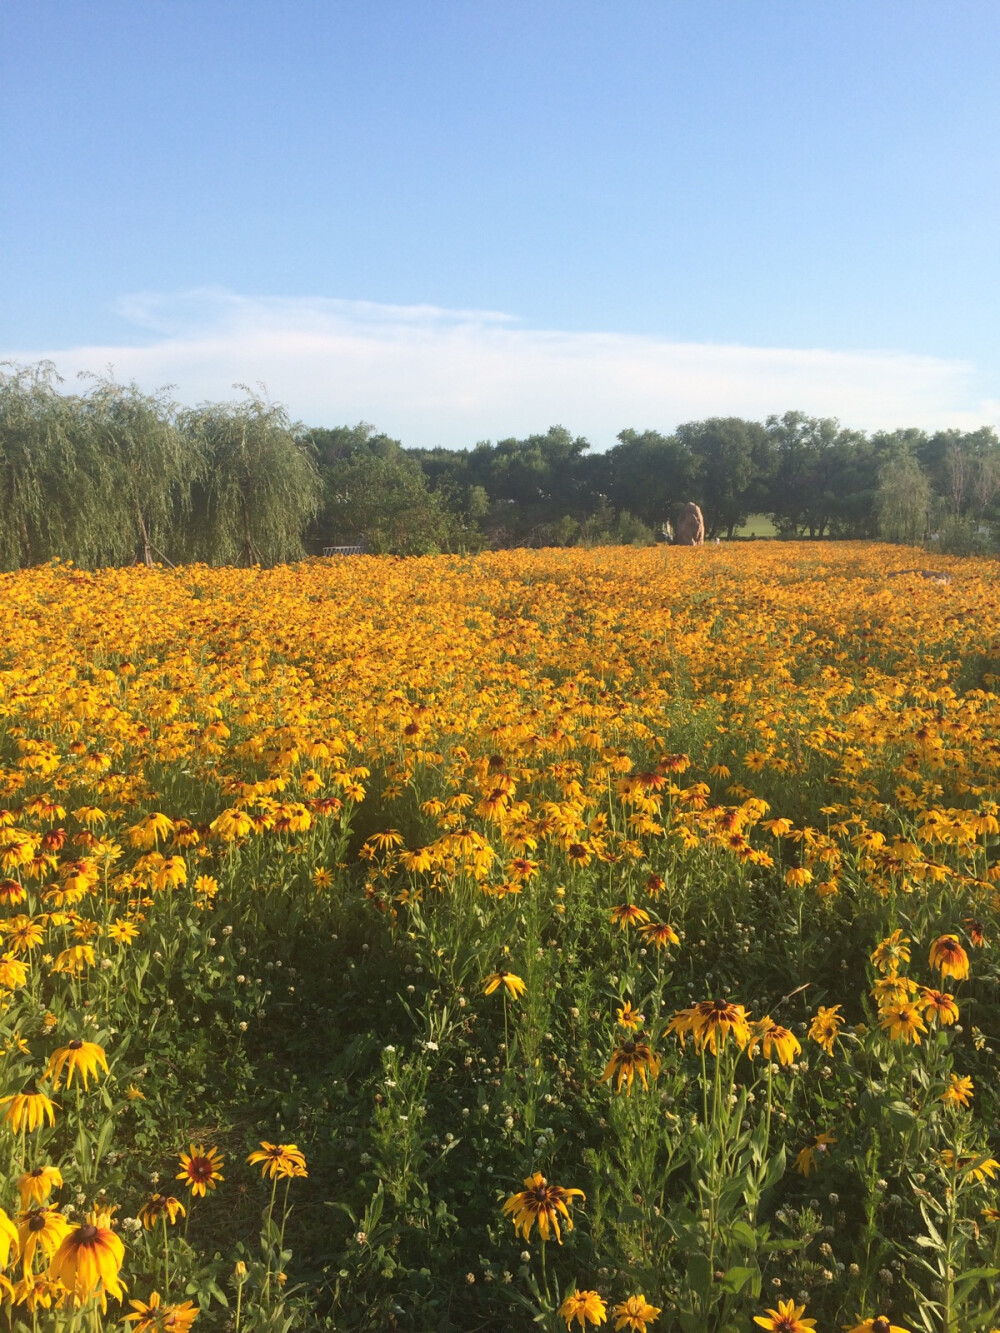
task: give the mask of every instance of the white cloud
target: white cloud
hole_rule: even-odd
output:
[[[967,363],[901,352],[771,348],[674,342],[627,334],[529,329],[505,313],[315,299],[248,298],[212,288],[172,294],[142,293],[123,298],[118,309],[138,330],[133,344],[8,352],[15,361],[53,360],[64,375],[112,366],[116,377],[150,389],[170,383],[184,403],[232,397],[234,382],[265,384],[270,395],[309,425],[335,425],[367,420],[409,445],[464,447],[480,439],[531,434],[558,422],[605,448],[626,425],[668,431],[680,422],[715,415],[764,416],[794,408],[870,430],[908,425],[973,427],[1000,423],[1000,399],[977,397],[975,368]]]

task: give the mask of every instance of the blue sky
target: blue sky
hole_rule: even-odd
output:
[[[757,417],[794,406],[863,426],[1000,424],[1000,92],[995,74],[1000,8],[993,0],[723,0],[356,3],[6,0],[0,11],[0,99],[4,152],[0,222],[0,354],[24,360],[49,355],[65,373],[108,366],[148,387],[171,380],[183,401],[230,396],[233,381],[259,381],[313,425],[368,419],[412,444],[462,444],[564,424],[605,447],[624,426],[670,428],[681,420],[725,412]]]

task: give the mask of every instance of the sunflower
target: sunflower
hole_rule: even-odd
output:
[[[13,1094],[0,1099],[0,1107],[6,1107],[2,1117],[15,1133],[19,1133],[22,1129],[33,1132],[47,1121],[50,1126],[54,1126],[56,1105],[48,1096],[37,1092]]]
[[[248,1164],[262,1164],[262,1177],[269,1175],[272,1180],[278,1177],[304,1177],[308,1174],[304,1155],[295,1144],[284,1144],[276,1145],[262,1140],[260,1150],[256,1150],[247,1157]]]
[[[522,978],[504,969],[499,969],[485,979],[484,994],[488,995],[493,993],[502,987],[511,997],[516,999],[525,994],[527,987]]]
[[[771,1333],[808,1333],[815,1328],[816,1320],[802,1318],[806,1305],[796,1305],[792,1299],[787,1301],[779,1301],[777,1310],[768,1308],[765,1316],[754,1316],[754,1322]]]
[[[750,1040],[747,1047],[747,1054],[752,1058],[760,1046],[765,1059],[770,1060],[773,1054],[781,1065],[790,1065],[801,1052],[801,1046],[798,1040],[790,1030],[774,1023],[770,1016],[766,1016],[750,1024]]]
[[[207,1148],[191,1143],[188,1153],[181,1152],[180,1157],[181,1170],[175,1178],[187,1183],[193,1196],[205,1197],[207,1189],[216,1189],[216,1181],[225,1179],[220,1169],[225,1159],[214,1146]]]
[[[808,1035],[812,1040],[817,1042],[828,1055],[833,1055],[834,1042],[839,1033],[839,1029],[845,1021],[839,1012],[841,1005],[829,1007],[820,1007],[811,1022]]]
[[[45,1079],[52,1079],[53,1090],[58,1090],[61,1076],[65,1070],[65,1087],[70,1087],[74,1074],[78,1074],[85,1090],[92,1075],[96,1078],[98,1069],[102,1068],[107,1073],[108,1067],[105,1051],[98,1044],[77,1039],[72,1040],[64,1047],[57,1049],[50,1058],[44,1075]]]
[[[48,1166],[41,1166],[23,1174],[18,1178],[17,1185],[20,1196],[22,1210],[26,1210],[31,1202],[44,1204],[54,1188],[60,1188],[64,1182],[58,1167]]]
[[[153,1230],[159,1220],[164,1217],[171,1225],[175,1224],[178,1216],[186,1216],[186,1210],[183,1204],[174,1196],[164,1196],[159,1193],[155,1193],[138,1209],[138,1217],[146,1230]]]
[[[512,1218],[516,1234],[521,1234],[525,1241],[529,1240],[532,1225],[537,1225],[541,1240],[547,1241],[551,1230],[555,1235],[557,1242],[561,1244],[559,1214],[564,1217],[567,1230],[573,1230],[573,1224],[567,1206],[574,1197],[586,1198],[582,1190],[549,1185],[544,1176],[537,1172],[524,1180],[525,1189],[508,1198],[502,1208],[503,1214]]]
[[[642,1294],[628,1298],[614,1307],[612,1314],[616,1321],[614,1327],[616,1332],[627,1328],[635,1333],[646,1333],[647,1325],[655,1321],[661,1312],[661,1308],[650,1305]]]
[[[576,1290],[564,1299],[558,1310],[559,1316],[565,1320],[568,1331],[573,1322],[578,1322],[580,1330],[585,1330],[587,1323],[597,1326],[606,1320],[606,1305],[598,1293],[592,1290]]]
[[[49,1268],[49,1280],[62,1282],[69,1292],[75,1305],[84,1305],[95,1293],[100,1292],[102,1310],[106,1308],[106,1295],[110,1294],[120,1301],[124,1293],[124,1285],[117,1276],[124,1258],[124,1244],[110,1228],[110,1212],[90,1212],[86,1221],[69,1231],[52,1257]]]
[[[957,980],[966,979],[969,975],[969,958],[955,934],[947,934],[941,936],[932,943],[929,954],[930,965],[938,970],[942,977],[952,976]]]
[[[135,1300],[129,1302],[133,1312],[124,1316],[122,1321],[132,1323],[132,1333],[187,1333],[200,1312],[199,1308],[190,1301],[172,1305],[163,1305],[159,1293],[152,1291],[148,1303]]]
[[[648,1076],[655,1079],[659,1072],[660,1062],[648,1043],[642,1040],[631,1039],[626,1041],[613,1052],[599,1081],[603,1083],[616,1076],[616,1091],[621,1092],[623,1083],[627,1083],[627,1091],[630,1096],[635,1075],[638,1072],[644,1088],[648,1089]]]
[[[32,1271],[35,1251],[40,1248],[50,1259],[70,1228],[70,1224],[58,1208],[47,1206],[40,1206],[18,1214],[18,1234],[23,1270],[26,1276]]]

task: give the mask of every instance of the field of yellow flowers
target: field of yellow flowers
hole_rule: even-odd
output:
[[[999,1163],[1000,599],[995,562],[943,559],[928,579],[920,553],[894,546],[757,544],[701,549],[550,550],[401,561],[363,557],[262,570],[137,568],[89,573],[63,563],[0,578],[4,632],[0,648],[0,1301],[12,1329],[212,1330],[561,1330],[988,1333],[1000,1323]]]

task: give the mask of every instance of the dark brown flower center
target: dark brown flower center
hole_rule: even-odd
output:
[[[92,1246],[97,1239],[100,1232],[94,1224],[86,1223],[80,1227],[78,1235],[78,1240],[81,1245]]]
[[[73,1039],[68,1044],[68,1049],[75,1051],[78,1051],[82,1049],[84,1044],[81,1039]]]

